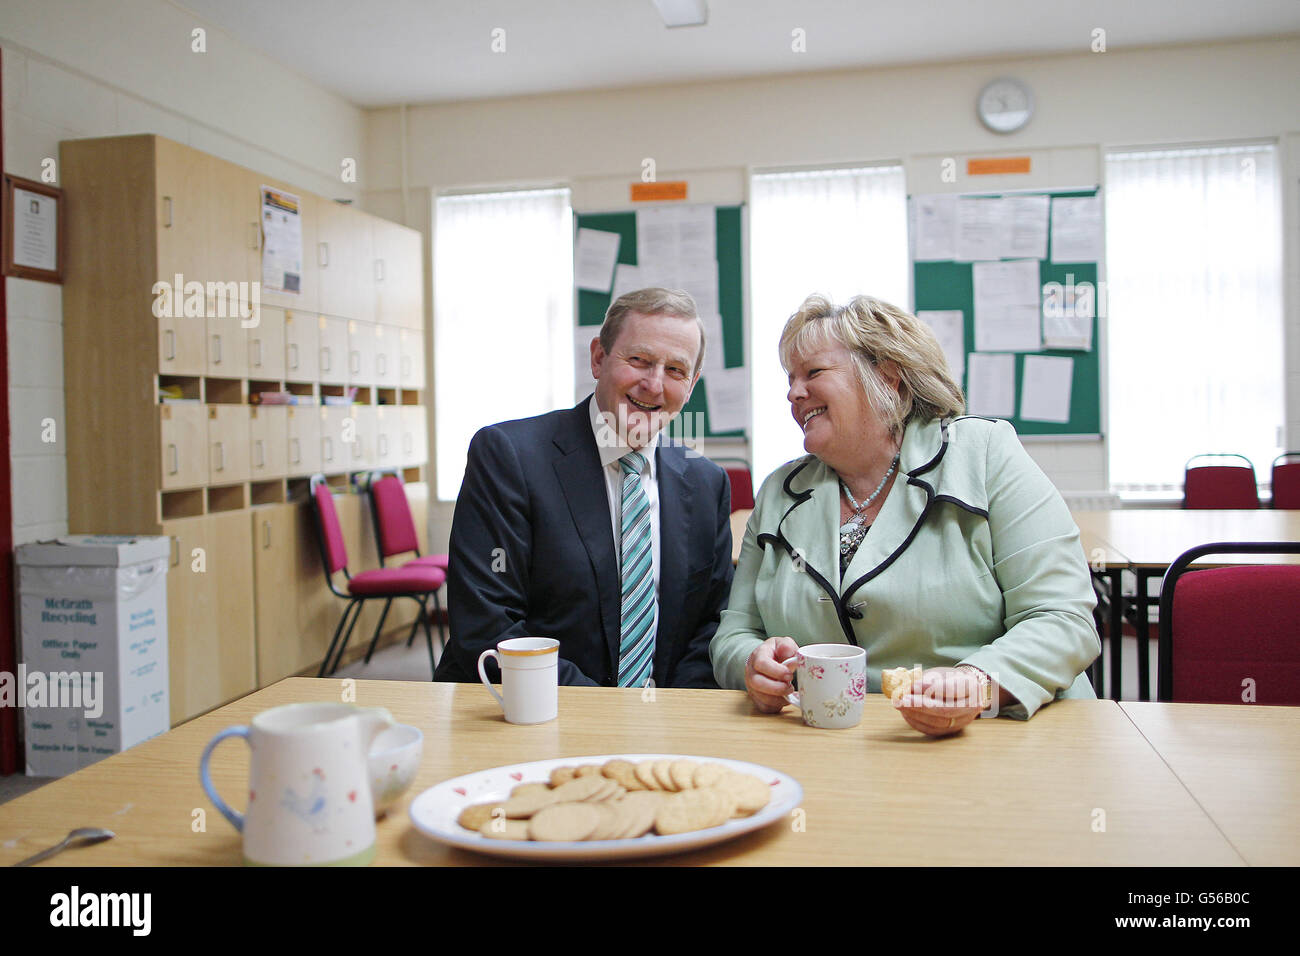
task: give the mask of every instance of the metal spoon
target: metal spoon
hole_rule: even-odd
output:
[[[28,866],[47,859],[72,846],[90,845],[112,839],[115,835],[113,831],[101,828],[80,828],[72,830],[60,843],[12,865],[17,866]]]

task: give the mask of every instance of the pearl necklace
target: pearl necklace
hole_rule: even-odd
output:
[[[840,482],[841,487],[854,513],[849,520],[841,530],[843,531],[851,525],[860,524],[862,520],[862,514],[880,494],[885,485],[896,469],[899,463],[899,455],[895,454],[890,466],[873,492],[860,505],[856,500],[841,477]]]

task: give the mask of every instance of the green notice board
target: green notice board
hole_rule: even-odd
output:
[[[719,305],[724,342],[706,344],[710,353],[721,346],[727,368],[743,366],[744,362],[742,206],[720,206],[715,208],[716,222],[716,256],[718,265]],[[621,236],[617,263],[638,265],[637,248],[636,211],[621,212],[576,215],[575,229],[586,228],[617,233]],[[707,418],[707,375],[703,375],[679,417],[670,425],[669,432],[673,437],[682,437],[681,425],[689,413],[694,422],[705,421],[704,436],[697,433],[685,437],[745,437],[743,430],[715,432]],[[610,293],[577,289],[577,325],[599,327],[612,300]]]
[[[1092,322],[1092,348],[1087,350],[1044,349],[1035,353],[1015,353],[1017,416],[1009,419],[1020,435],[1097,435],[1101,434],[1100,364],[1097,315],[1102,298],[1098,291]],[[973,262],[925,261],[913,263],[914,311],[937,310],[961,310],[963,314],[964,346],[968,358],[975,348]],[[1074,360],[1069,419],[1066,423],[1021,420],[1018,416],[1022,391],[1024,358],[1026,354],[1070,357]],[[1049,237],[1048,259],[1039,261],[1040,287],[1055,281],[1064,287],[1089,283],[1097,289],[1098,263],[1053,263]],[[1095,196],[1097,189],[1067,191],[1042,190],[1036,194],[1064,198]],[[995,194],[980,194],[969,198],[1000,198]],[[1019,196],[1035,194],[1031,191],[1014,193]]]

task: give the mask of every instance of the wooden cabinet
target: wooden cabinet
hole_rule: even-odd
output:
[[[421,406],[400,406],[399,427],[400,431],[398,448],[399,462],[402,466],[410,466],[425,461],[427,457],[427,423],[426,410]]]
[[[250,480],[250,428],[249,409],[242,405],[208,405],[209,484],[224,485]]]
[[[176,489],[206,485],[208,481],[207,433],[206,408],[198,404],[159,405],[160,439],[163,453],[162,463],[161,488]]]
[[[290,407],[286,409],[287,421],[287,466],[286,473],[290,476],[306,476],[322,471],[321,410],[314,407]]]
[[[171,566],[168,571],[168,625],[171,715],[174,724],[252,692],[257,686],[253,609],[252,536],[246,510],[163,522],[161,532],[175,540]]]
[[[321,659],[344,604],[326,589],[307,494],[308,476],[323,471],[340,487],[355,487],[354,474],[380,463],[402,466],[406,480],[419,483],[424,460],[403,429],[423,398],[423,366],[402,358],[423,333],[422,243],[418,233],[154,135],[61,142],[59,163],[67,213],[63,332],[69,527],[76,533],[167,534],[176,541],[168,588],[173,720],[185,720],[280,677],[309,669]],[[296,197],[302,241],[297,290],[262,288],[265,246],[262,186]],[[356,494],[341,494],[356,572],[379,566],[368,507]],[[249,402],[259,391],[297,395],[297,406]],[[414,619],[414,601],[388,618],[389,633]],[[367,612],[358,628],[374,627],[378,608]],[[323,404],[356,388],[345,406]]]
[[[417,232],[383,220],[375,220],[373,229],[375,262],[376,316],[381,323],[418,330],[423,326],[423,237]]]
[[[279,382],[285,379],[286,339],[286,320],[284,311],[273,307],[262,308],[258,324],[246,330],[248,346],[248,379]]]
[[[348,381],[349,355],[349,323],[347,319],[327,316],[320,316],[318,320],[319,352],[319,379],[322,384],[344,384]]]
[[[297,525],[306,509],[297,504],[279,504],[251,508],[254,571],[257,669],[258,683],[263,686],[292,675],[312,663],[312,658],[304,654],[302,632],[299,625],[298,603],[289,596],[294,595],[300,558],[297,552],[303,537]]]
[[[425,385],[424,338],[421,332],[408,329],[400,329],[398,335],[398,351],[399,386],[405,389],[422,390]]]
[[[260,481],[285,477],[288,473],[289,440],[288,421],[289,406],[264,405],[249,408],[250,448],[250,481]]]
[[[301,383],[312,383],[319,379],[320,340],[318,316],[311,314],[303,314],[286,309],[284,318],[285,358],[285,379],[290,382]]]
[[[320,311],[327,314],[370,321],[374,319],[375,303],[374,260],[371,218],[339,203],[323,201],[318,203],[317,257],[320,295]]]

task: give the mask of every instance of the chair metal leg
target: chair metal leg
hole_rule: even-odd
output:
[[[357,608],[357,613],[353,618],[352,624],[347,629],[347,634],[350,635],[356,617],[359,617],[360,600],[355,598],[350,601],[339,621],[317,677],[324,677],[338,667],[336,661],[332,669],[329,664],[333,658],[336,647],[344,630],[344,626],[353,610]],[[341,646],[338,652],[340,659],[342,654]],[[342,643],[346,646],[346,637]]]
[[[423,598],[414,598],[420,607],[420,611],[412,623],[411,629],[408,635],[408,639],[405,646],[409,649],[412,645],[420,624],[420,615],[424,610],[424,602]]]
[[[389,597],[386,601],[379,621],[377,625],[371,642],[365,656],[364,663],[368,665],[382,631],[383,625],[392,603],[393,598]]]
[[[431,680],[436,671],[436,663],[434,651],[432,635],[429,626],[427,609],[422,600],[419,620],[424,621],[424,627],[430,660],[431,668]]]
[[[440,601],[439,592],[435,591],[433,594],[434,607],[438,618],[439,642],[441,648],[445,652],[447,644],[446,634],[444,628],[442,610]]]

